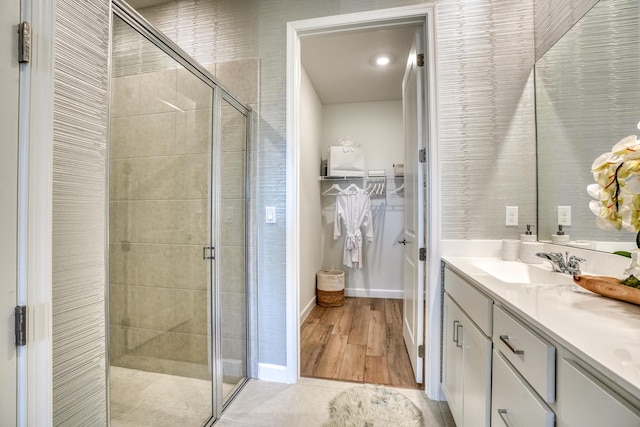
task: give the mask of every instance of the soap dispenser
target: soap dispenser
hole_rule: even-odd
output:
[[[552,235],[551,238],[552,243],[557,244],[565,244],[569,243],[570,239],[570,236],[564,233],[562,229],[562,225],[558,225],[558,229],[557,233]]]
[[[536,256],[536,253],[542,252],[544,247],[543,243],[537,241],[537,235],[533,234],[531,229],[533,226],[528,224],[525,234],[521,234],[520,239],[521,240],[520,247],[520,260],[525,263],[533,264],[537,264],[542,263],[542,259]]]
[[[527,224],[527,229],[525,233],[526,234],[521,234],[520,237],[521,242],[536,242],[537,240],[537,235],[533,235],[532,232],[531,228],[534,226]]]

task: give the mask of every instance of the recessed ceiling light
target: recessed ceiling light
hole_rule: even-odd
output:
[[[380,56],[378,56],[375,61],[377,66],[384,66],[389,64],[390,63],[390,59],[388,56],[382,55]]]

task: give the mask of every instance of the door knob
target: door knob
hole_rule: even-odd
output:
[[[400,244],[406,245],[406,239],[404,239],[402,240],[397,242]]]

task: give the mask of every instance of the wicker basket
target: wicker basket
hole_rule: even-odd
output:
[[[324,291],[317,289],[317,304],[324,307],[338,307],[344,305],[345,299],[344,290],[338,291]]]
[[[344,305],[345,300],[344,291],[344,272],[340,270],[321,270],[317,272],[317,304],[324,307],[336,307]]]

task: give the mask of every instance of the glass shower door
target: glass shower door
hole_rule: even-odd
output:
[[[221,404],[226,403],[247,377],[247,274],[246,270],[247,248],[246,212],[247,208],[247,118],[244,113],[237,109],[228,100],[220,99],[220,174],[219,179],[220,211],[220,234],[218,242],[220,257],[217,263],[220,273],[217,281],[220,294],[220,302],[218,323],[221,337],[220,353],[222,364]]]
[[[109,258],[110,367],[110,400],[112,425],[201,426],[213,416],[214,346],[211,323],[212,279],[212,202],[214,189],[212,185],[212,144],[213,88],[174,60],[122,20],[114,17],[111,99]]]

